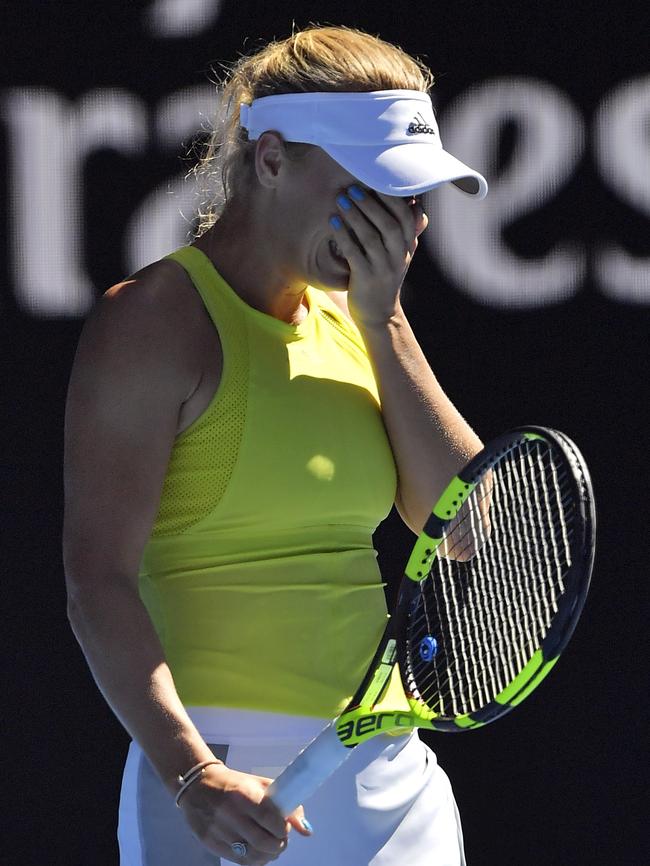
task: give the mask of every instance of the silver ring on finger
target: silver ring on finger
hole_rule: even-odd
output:
[[[247,853],[247,844],[242,841],[237,841],[231,844],[231,848],[233,852],[237,857],[242,858],[246,857]]]

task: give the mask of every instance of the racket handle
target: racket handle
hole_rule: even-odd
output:
[[[346,759],[353,750],[344,746],[336,733],[336,719],[327,725],[298,755],[283,771],[268,788],[265,796],[273,802],[286,817],[313,794],[320,786]]]

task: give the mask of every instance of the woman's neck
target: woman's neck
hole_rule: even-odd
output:
[[[269,236],[267,222],[265,232],[261,231],[262,226],[257,226],[250,213],[238,215],[227,209],[211,228],[198,238],[194,243],[212,262],[219,273],[235,292],[250,306],[283,321],[298,325],[306,316],[308,311],[304,297],[306,286],[304,281],[293,278],[286,266],[279,258],[277,246]]]

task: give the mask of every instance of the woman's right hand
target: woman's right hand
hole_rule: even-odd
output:
[[[230,862],[260,866],[278,858],[288,844],[288,833],[293,826],[301,835],[308,836],[312,834],[302,823],[304,816],[302,806],[298,807],[286,820],[274,804],[265,795],[271,779],[237,771],[222,765],[209,765],[201,777],[189,787],[180,800],[179,804],[192,831],[209,850]],[[244,842],[248,852],[245,857],[238,857],[231,848],[233,842]]]

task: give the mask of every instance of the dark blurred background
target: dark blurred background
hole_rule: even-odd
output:
[[[573,641],[551,677],[515,713],[477,733],[426,736],[452,779],[463,817],[469,866],[549,866],[647,863],[646,770],[640,746],[646,726],[646,527],[649,511],[643,486],[649,374],[650,274],[650,13],[644,0],[604,5],[577,0],[428,3],[259,2],[216,0],[72,0],[24,0],[3,5],[0,77],[0,183],[2,246],[0,316],[3,398],[0,450],[4,624],[5,839],[1,860],[10,863],[117,864],[115,829],[120,776],[128,738],[101,699],[67,623],[60,546],[62,511],[62,429],[66,388],[79,331],[95,298],[119,279],[186,242],[194,207],[184,155],[217,104],[208,69],[311,22],[356,25],[421,57],[437,76],[434,99],[445,147],[488,176],[490,195],[480,205],[445,187],[426,197],[430,222],[404,288],[405,306],[433,369],[454,401],[484,439],[523,422],[558,427],[576,440],[591,465],[598,505],[599,537],[592,592]],[[398,580],[411,537],[393,514],[376,535],[385,579]]]

